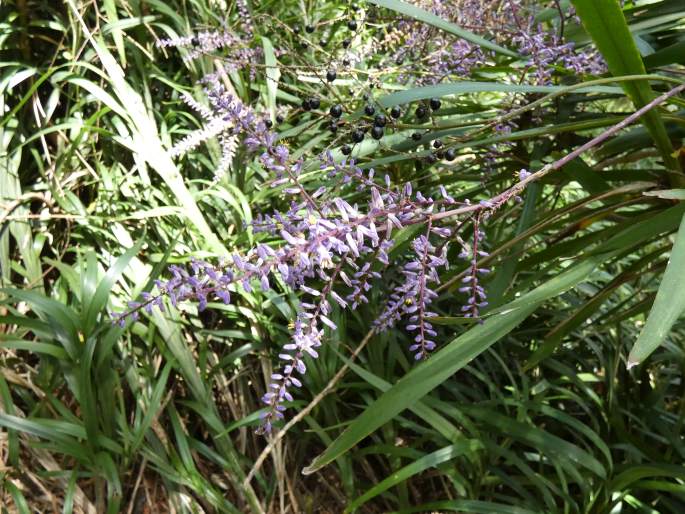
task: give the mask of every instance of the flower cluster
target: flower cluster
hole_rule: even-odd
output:
[[[548,32],[536,22],[534,13],[527,14],[523,0],[490,1],[474,0],[456,0],[450,3],[434,0],[412,0],[412,4],[458,26],[485,37],[493,37],[499,42],[511,45],[526,58],[525,72],[532,71],[538,84],[549,84],[555,70],[566,70],[577,74],[602,73],[605,69],[604,61],[597,52],[576,51],[574,43],[564,43],[559,35]],[[400,80],[404,82],[414,81],[419,84],[435,84],[447,79],[468,76],[474,70],[490,62],[492,56],[473,43],[458,38],[411,18],[401,18],[384,37],[383,47],[392,48],[387,65],[401,66]]]
[[[479,309],[488,306],[486,294],[484,289],[480,284],[480,276],[489,273],[490,269],[479,267],[478,261],[479,257],[486,257],[490,255],[482,249],[482,244],[484,236],[484,232],[480,229],[480,216],[476,216],[473,223],[474,227],[474,234],[473,241],[470,251],[465,244],[459,257],[469,260],[469,272],[462,280],[463,286],[459,288],[459,291],[468,295],[467,303],[461,309],[465,317],[480,319]]]
[[[419,178],[420,190],[403,179],[379,174],[350,157],[353,149],[347,144],[340,146],[341,159],[331,148],[337,144],[341,132],[348,130],[354,145],[361,143],[368,131],[383,149],[387,130],[399,134],[411,115],[403,105],[382,109],[366,96],[363,104],[350,107],[337,102],[327,107],[333,142],[327,147],[326,137],[311,142],[319,154],[308,161],[291,152],[288,144],[273,129],[273,121],[262,115],[238,99],[225,75],[215,74],[204,80],[208,108],[186,95],[185,102],[204,118],[204,127],[188,135],[171,149],[172,156],[181,156],[213,136],[217,137],[223,150],[219,171],[228,169],[239,146],[264,173],[266,183],[285,194],[276,211],[258,214],[246,229],[252,231],[259,243],[215,265],[193,260],[188,268],[170,267],[171,279],[157,282],[158,295],[144,294],[141,302],[132,302],[120,321],[163,305],[165,295],[173,306],[182,301],[194,300],[201,311],[212,301],[229,303],[238,295],[286,287],[298,293],[299,302],[290,337],[280,352],[281,367],[272,374],[263,402],[261,432],[268,433],[285,412],[287,403],[293,400],[292,386],[300,388],[310,360],[317,357],[327,330],[335,330],[338,310],[354,310],[380,299],[381,307],[371,327],[378,332],[400,326],[410,340],[409,349],[416,360],[426,359],[438,345],[438,331],[434,325],[439,312],[440,276],[450,263],[450,255],[457,254],[464,260],[460,291],[464,296],[463,316],[481,322],[481,312],[488,304],[482,278],[490,271],[481,264],[487,256],[482,221],[521,191],[514,188],[485,201],[458,201],[441,185]],[[524,75],[538,83],[549,83],[558,66],[578,73],[598,71],[602,63],[590,54],[577,53],[573,46],[533,24],[533,16],[524,16],[522,0],[497,1],[496,9],[483,0],[432,1],[414,0],[416,5],[469,30],[502,42],[495,34],[506,34],[508,44],[526,56]],[[402,18],[387,31],[381,45],[389,51],[392,66],[401,66],[400,78],[430,84],[468,74],[496,58],[476,45],[412,19]],[[206,33],[161,43],[188,47],[191,57],[225,48],[238,70],[264,60],[260,50],[251,47],[256,32],[246,1],[234,3],[241,17],[243,37],[228,33]],[[437,151],[424,160],[431,163],[455,161],[455,150],[438,138],[424,138],[423,132],[416,131],[408,137],[409,143],[426,141]],[[305,98],[288,118],[304,117],[313,127],[321,121],[321,98],[316,95]],[[411,111],[428,132],[427,120],[443,110],[440,98],[430,98]],[[504,116],[494,131],[507,136],[518,124]],[[325,85],[338,82],[329,60]],[[412,235],[405,244],[395,245],[399,233]],[[530,176],[526,169],[518,173],[518,186]],[[348,37],[342,43],[348,56],[352,43]],[[348,30],[357,31],[357,21],[348,20]],[[309,35],[316,30],[312,24],[303,28]]]
[[[160,48],[185,48],[184,60],[191,61],[207,55],[213,55],[219,50],[228,50],[227,55],[223,56],[221,61],[228,71],[237,71],[246,68],[250,70],[251,76],[255,76],[256,71],[254,64],[263,60],[263,51],[261,47],[253,46],[251,42],[252,36],[243,37],[231,31],[203,31],[190,36],[161,39],[157,44]]]
[[[438,335],[429,319],[438,315],[429,309],[431,303],[438,295],[434,290],[432,286],[440,283],[438,272],[439,267],[447,267],[447,244],[442,244],[439,249],[431,243],[429,237],[432,231],[430,221],[428,227],[428,233],[417,238],[412,243],[414,257],[404,265],[401,271],[404,281],[395,288],[384,311],[374,324],[378,329],[383,330],[393,326],[404,317],[408,318],[407,331],[416,333],[409,351],[414,352],[416,360],[424,359],[436,346],[436,342],[428,338]],[[444,232],[437,232],[443,237],[449,237],[449,229]]]
[[[355,309],[368,302],[367,295],[374,281],[382,278],[382,272],[391,264],[389,253],[394,244],[392,237],[396,231],[417,223],[427,224],[428,230],[411,242],[412,254],[401,267],[402,280],[395,288],[385,309],[374,324],[376,330],[386,330],[403,317],[408,318],[406,329],[415,340],[410,349],[418,360],[424,358],[436,347],[436,332],[430,321],[436,314],[430,307],[437,295],[434,289],[439,283],[438,269],[447,266],[447,251],[451,230],[431,221],[433,213],[456,203],[443,188],[443,199],[436,201],[413,190],[409,183],[400,188],[392,188],[388,178],[385,186],[378,186],[362,173],[354,171],[355,176],[366,181],[370,197],[364,210],[339,197],[313,204],[305,199],[299,202],[293,201],[289,211],[258,217],[253,226],[255,231],[278,235],[284,243],[278,247],[260,243],[244,255],[234,254],[216,267],[200,261],[192,261],[190,272],[176,266],[171,267],[172,278],[166,282],[157,281],[158,296],[144,295],[142,303],[130,303],[130,314],[136,318],[141,310],[150,311],[153,306],[162,306],[162,295],[169,296],[172,306],[183,300],[196,300],[202,311],[212,299],[228,303],[239,286],[245,292],[272,289],[276,277],[303,295],[292,336],[280,355],[285,364],[282,370],[274,374],[268,391],[263,400],[267,407],[263,414],[263,430],[269,430],[273,423],[283,415],[283,402],[292,400],[288,387],[301,384],[298,376],[306,372],[306,357],[316,357],[326,327],[336,328],[330,317],[334,304],[343,309]],[[236,116],[233,121],[249,120],[243,124],[256,140],[249,145],[271,142],[269,137],[255,128],[250,116]]]
[[[129,311],[121,315],[115,315],[115,320],[123,327],[128,317],[134,320],[138,319],[141,310],[151,313],[153,307],[164,309],[163,297],[168,297],[171,305],[175,307],[181,302],[188,300],[193,300],[197,302],[199,311],[206,309],[209,299],[217,299],[228,305],[231,300],[231,287],[235,278],[233,272],[222,263],[218,266],[213,266],[205,261],[191,260],[190,270],[176,265],[169,266],[169,270],[172,276],[168,281],[156,280],[155,284],[160,294],[154,296],[147,292],[141,294],[143,302],[132,301],[128,302]]]
[[[222,73],[229,72],[229,73],[247,70],[252,81],[256,78],[258,71],[257,63],[263,62],[264,56],[263,48],[255,43],[254,32],[254,25],[245,0],[236,1],[239,16],[242,35],[233,30],[209,31],[202,31],[190,36],[182,36],[157,40],[157,46],[161,48],[181,48],[185,50],[183,57],[185,61],[192,61],[205,56],[213,56],[222,68]],[[276,49],[276,55],[281,55],[284,51]],[[220,50],[223,54],[220,58],[215,56]]]
[[[519,31],[514,37],[512,41],[520,53],[528,57],[527,66],[535,71],[535,82],[542,85],[551,83],[554,69],[560,69],[580,75],[585,74],[601,74],[606,70],[606,66],[600,55],[596,51],[588,52],[584,51],[576,52],[574,43],[563,43],[557,35],[546,32],[540,27],[529,26],[526,30]]]
[[[435,31],[431,26],[411,18],[401,18],[392,30],[384,38],[383,45],[392,49],[387,66],[399,66],[402,71],[398,78],[402,82],[414,81],[420,84],[435,84],[454,76],[467,76],[472,70],[486,63],[486,55],[479,47],[465,40],[451,37],[448,33]],[[475,11],[476,6],[465,2],[441,2],[430,0],[415,0],[413,4],[438,16],[443,19],[464,25],[480,14]]]
[[[378,184],[373,169],[365,172],[351,159],[336,161],[330,151],[320,155],[321,169],[331,179],[339,177],[341,187],[352,185],[370,196],[364,209],[350,203],[340,196],[322,197],[326,187],[309,194],[298,180],[303,161],[293,161],[287,148],[277,143],[275,135],[258,116],[216,84],[208,93],[212,109],[208,110],[188,99],[188,103],[206,118],[210,127],[228,137],[240,138],[245,148],[258,155],[258,161],[273,174],[272,187],[284,186],[285,191],[301,198],[292,200],[287,211],[257,216],[251,227],[254,232],[277,236],[283,243],[279,248],[261,243],[243,255],[233,254],[231,258],[215,267],[199,261],[192,261],[190,272],[178,267],[171,267],[172,277],[168,282],[157,282],[159,296],[143,295],[143,302],[129,304],[131,316],[136,317],[141,310],[150,311],[154,305],[162,307],[162,295],[168,296],[173,306],[183,300],[196,300],[201,311],[211,299],[229,303],[238,286],[248,293],[254,289],[269,290],[279,280],[303,295],[293,329],[291,341],[284,345],[280,357],[285,366],[274,375],[263,400],[267,407],[262,414],[262,431],[269,431],[275,421],[281,418],[285,409],[284,402],[292,400],[290,386],[300,387],[300,378],[306,371],[306,358],[315,358],[326,327],[334,329],[336,324],[329,317],[335,304],[342,309],[355,309],[368,302],[368,292],[389,265],[394,233],[413,224],[427,224],[427,232],[411,241],[412,255],[402,257],[401,280],[391,293],[388,304],[373,325],[377,331],[387,330],[404,317],[407,322],[406,329],[414,341],[410,348],[417,360],[425,358],[436,346],[435,337],[437,333],[430,320],[437,315],[431,308],[439,281],[438,269],[447,266],[447,249],[452,230],[432,221],[433,214],[459,204],[441,187],[441,200],[434,200],[413,189],[410,183],[394,188],[388,175]],[[197,144],[198,136],[191,135],[179,144],[175,153],[181,153]],[[323,287],[313,287],[318,281]]]

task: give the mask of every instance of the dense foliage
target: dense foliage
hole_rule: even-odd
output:
[[[0,55],[0,371],[0,512],[278,512],[679,513],[685,510],[684,312],[685,308],[685,146],[685,7],[680,0],[453,0],[326,2],[229,1],[55,2],[20,0],[2,7]]]

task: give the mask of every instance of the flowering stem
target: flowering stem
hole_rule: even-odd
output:
[[[590,149],[598,145],[637,120],[647,112],[674,96],[685,90],[685,84],[682,84],[656,98],[598,136],[579,147],[562,158],[545,166],[536,172],[531,174],[510,188],[496,196],[484,204],[476,204],[433,214],[430,218],[434,221],[464,214],[498,208],[510,199],[523,191],[527,185],[542,178],[551,172],[561,168]]]
[[[432,219],[429,218],[427,223],[426,238],[426,244],[423,253],[421,263],[419,283],[418,305],[419,309],[418,314],[418,318],[419,332],[421,340],[421,348],[417,359],[424,359],[428,354],[425,344],[426,339],[425,334],[425,319],[424,315],[425,311],[425,298],[424,300],[427,276],[426,275],[426,268],[430,245],[428,241],[431,233],[432,225]]]
[[[481,214],[480,211],[475,217],[473,223],[473,230],[474,232],[472,253],[470,290],[471,292],[471,312],[472,318],[477,319],[479,315],[478,306],[478,299],[477,295],[478,291],[477,286],[478,277],[477,276],[478,264],[477,259],[478,255],[479,231],[479,226]]]

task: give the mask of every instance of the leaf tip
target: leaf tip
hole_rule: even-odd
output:
[[[302,469],[301,473],[306,476],[309,475],[313,474],[318,469],[314,463],[310,464],[312,465],[306,467]]]

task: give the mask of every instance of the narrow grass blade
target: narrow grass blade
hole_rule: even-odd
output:
[[[162,144],[156,122],[146,107],[142,97],[128,83],[124,72],[106,46],[103,40],[93,36],[90,32],[74,2],[69,0],[68,4],[81,25],[104,68],[114,93],[113,102],[120,106],[122,117],[130,122],[129,127],[132,134],[132,145],[136,153],[144,159],[163,179],[187,214],[188,218],[215,252],[224,256],[227,252],[226,248],[209,226],[203,214],[200,210],[191,192],[186,185],[178,168]]]
[[[262,42],[264,53],[266,72],[267,104],[272,122],[275,122],[276,112],[276,97],[278,90],[278,82],[280,78],[280,72],[272,43],[268,38],[262,36]]]
[[[474,418],[494,427],[500,432],[529,445],[536,450],[564,460],[569,465],[573,464],[587,469],[594,473],[601,478],[606,478],[606,470],[600,462],[588,452],[576,445],[542,430],[527,424],[516,421],[507,416],[493,412],[490,410],[478,407],[469,407],[464,409],[467,414]]]
[[[105,276],[98,285],[92,297],[87,299],[87,309],[85,318],[86,324],[86,332],[88,333],[95,327],[97,320],[97,316],[106,306],[110,293],[112,287],[131,260],[140,250],[145,239],[141,237],[141,240],[123,254],[117,260],[107,272]]]
[[[46,420],[31,420],[0,413],[0,426],[33,435],[52,442],[62,453],[73,456],[82,462],[89,462],[90,455],[86,448],[75,438],[66,435],[55,430],[55,425]],[[82,435],[81,431],[78,435]]]
[[[16,510],[15,512],[19,514],[30,514],[31,511],[27,502],[24,496],[19,488],[9,479],[5,478],[3,481],[3,485],[9,492],[12,497]]]
[[[461,513],[488,514],[541,514],[540,512],[532,511],[521,507],[485,501],[473,500],[448,500],[450,501],[437,502],[423,505],[419,507],[408,510],[403,510],[402,513],[426,512],[451,511]]]
[[[465,454],[475,452],[483,448],[482,444],[478,440],[471,439],[461,441],[426,455],[416,460],[410,464],[395,472],[349,504],[344,512],[351,512],[371,499],[392,487],[427,469],[431,468]]]
[[[438,432],[449,441],[456,441],[463,438],[463,434],[457,428],[438,412],[422,402],[417,402],[408,408],[433,429]],[[336,350],[341,359],[358,375],[373,386],[384,392],[390,389],[392,385],[345,357]]]
[[[547,94],[560,93],[567,90],[578,93],[621,94],[621,88],[613,86],[594,85],[583,87],[571,87],[536,85],[510,84],[491,82],[482,82],[462,81],[464,82],[439,84],[420,87],[388,94],[379,99],[379,104],[384,108],[405,104],[434,97],[442,97],[452,95],[460,95],[472,93],[492,92],[511,93],[542,93]]]

